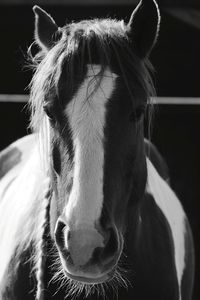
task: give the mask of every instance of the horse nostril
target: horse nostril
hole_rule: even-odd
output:
[[[109,228],[106,234],[106,236],[104,242],[105,247],[98,247],[94,250],[93,255],[93,261],[97,261],[101,262],[104,266],[107,265],[115,260],[118,255],[119,244],[116,230],[113,228]]]
[[[112,227],[108,230],[108,238],[107,238],[104,250],[102,253],[102,257],[105,261],[110,258],[116,255],[117,251],[119,247],[118,243],[118,239],[116,230]]]
[[[59,221],[58,219],[57,224],[55,231],[55,238],[56,242],[59,247],[59,248],[63,249],[65,246],[64,233],[64,229],[66,226],[66,224],[60,220]]]
[[[104,252],[105,252],[105,256],[106,254],[107,256],[115,254],[117,251],[119,246],[118,243],[118,238],[116,230],[114,228],[110,228],[109,231],[109,239],[107,241]]]

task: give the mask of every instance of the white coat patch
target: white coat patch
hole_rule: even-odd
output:
[[[175,263],[177,275],[179,286],[179,293],[181,286],[181,282],[185,266],[185,241],[184,237],[185,233],[185,214],[181,205],[178,199],[175,194],[164,180],[160,177],[158,173],[148,158],[147,159],[147,165],[148,173],[147,186],[146,188],[147,192],[153,195],[155,201],[158,206],[161,210],[165,216],[171,228],[174,245],[175,255]],[[181,292],[180,294],[180,300],[181,298]]]
[[[104,130],[106,110],[106,104],[109,100],[115,87],[115,81],[116,75],[112,73],[109,69],[106,69],[101,80],[100,85],[97,85],[98,74],[102,68],[97,65],[88,65],[88,72],[85,79],[77,92],[66,108],[66,112],[72,132],[75,153],[74,158],[74,178],[72,190],[65,210],[65,216],[72,227],[87,226],[94,226],[95,221],[99,220],[103,204],[103,177],[104,155],[104,149],[103,145],[104,139]]]

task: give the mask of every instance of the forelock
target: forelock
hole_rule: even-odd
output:
[[[122,21],[118,21],[114,19],[94,19],[92,20],[86,20],[75,23],[72,23],[69,25],[64,26],[62,30],[64,34],[65,34],[69,35],[69,31],[71,36],[75,36],[78,34],[80,34],[87,38],[94,34],[98,36],[99,37],[103,38],[107,36],[114,38],[115,37],[124,37],[126,34],[126,24],[125,26],[123,19]]]

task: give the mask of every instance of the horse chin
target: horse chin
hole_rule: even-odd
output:
[[[116,270],[112,270],[106,273],[101,275],[102,276],[94,277],[96,276],[91,277],[85,276],[81,275],[83,276],[73,275],[71,274],[65,270],[64,271],[66,277],[76,282],[84,284],[89,285],[101,284],[111,280],[114,277],[115,271]]]
[[[66,260],[65,262],[61,256],[61,262],[63,270],[63,272],[67,278],[77,283],[89,285],[101,284],[106,282],[112,280],[115,274],[115,270],[116,272],[117,265],[114,265],[110,266],[110,268],[101,272],[97,267],[96,271],[95,273],[94,268],[92,272],[91,270],[84,271],[80,269],[81,270],[74,270],[70,268],[71,267],[66,265]]]

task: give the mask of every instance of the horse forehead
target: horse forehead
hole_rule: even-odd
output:
[[[92,118],[96,118],[96,122],[104,117],[103,115],[105,111],[105,106],[107,102],[111,98],[115,85],[115,80],[117,75],[114,73],[107,67],[102,72],[102,66],[95,64],[87,64],[87,71],[85,77],[72,98],[66,105],[65,112],[68,117],[73,124],[79,125],[83,125],[84,121],[87,125],[89,120],[92,120]]]

